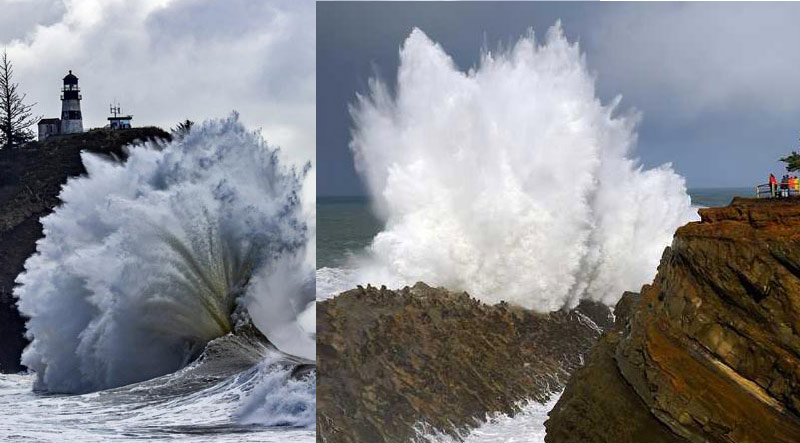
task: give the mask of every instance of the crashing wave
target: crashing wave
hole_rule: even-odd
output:
[[[15,292],[21,312],[29,318],[26,327],[31,343],[23,354],[23,363],[37,373],[36,388],[56,392],[80,393],[112,388],[153,378],[176,371],[200,355],[207,343],[231,332],[246,313],[280,350],[313,358],[314,340],[297,322],[314,298],[313,265],[306,259],[309,234],[300,199],[302,179],[308,168],[298,171],[280,164],[277,150],[267,145],[258,133],[246,131],[235,114],[226,119],[206,122],[170,143],[148,143],[131,149],[126,163],[112,162],[86,153],[82,157],[88,176],[70,180],[59,194],[63,204],[42,220],[45,237],[37,243],[37,253],[28,259]]]
[[[360,270],[356,283],[386,284],[397,288],[418,281],[468,292],[492,304],[502,300],[545,312],[576,305],[581,298],[613,303],[625,290],[634,289],[651,280],[662,252],[677,227],[694,218],[683,179],[668,164],[647,170],[634,158],[636,114],[618,115],[619,97],[605,106],[596,96],[593,78],[577,45],[568,43],[558,23],[550,29],[543,44],[536,41],[531,33],[506,51],[484,53],[478,66],[464,73],[440,47],[416,28],[402,45],[395,91],[377,80],[371,81],[369,94],[359,96],[351,111],[355,124],[351,144],[357,170],[364,178],[375,207],[386,226],[372,241],[365,259],[354,264]]]

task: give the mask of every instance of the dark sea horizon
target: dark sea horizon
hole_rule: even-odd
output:
[[[316,205],[317,209],[317,270],[324,267],[335,268],[345,266],[348,258],[364,250],[382,229],[382,223],[373,213],[368,196],[318,196]],[[754,187],[722,187],[718,188],[693,188],[687,189],[694,207],[727,206],[735,196],[748,197],[756,197]]]

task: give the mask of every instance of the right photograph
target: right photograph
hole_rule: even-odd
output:
[[[399,442],[696,443],[800,443],[800,80],[800,3],[401,2],[318,2],[316,21],[317,252],[316,257],[317,441],[323,443]]]

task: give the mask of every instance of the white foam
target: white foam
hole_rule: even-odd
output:
[[[332,268],[324,267],[316,270],[316,297],[318,302],[335,296],[342,292],[353,288],[360,283],[357,279],[357,273],[354,269],[342,268]]]
[[[316,373],[312,372],[309,376],[298,380],[290,378],[288,371],[268,371],[271,361],[264,361],[260,370],[262,374],[254,389],[240,407],[237,413],[239,422],[247,424],[259,424],[269,426],[287,426],[309,428],[314,429],[316,422]]]
[[[131,149],[128,161],[121,165],[84,153],[82,158],[89,176],[69,180],[59,196],[64,203],[42,221],[45,237],[37,243],[37,253],[28,259],[15,292],[21,312],[29,318],[26,327],[32,342],[24,352],[23,363],[38,373],[37,388],[58,392],[80,393],[129,384],[178,370],[210,340],[227,333],[233,323],[229,313],[237,301],[246,305],[256,325],[282,350],[314,359],[314,340],[296,320],[314,298],[313,255],[306,251],[311,238],[300,199],[303,174],[280,164],[276,149],[267,146],[260,134],[247,131],[234,116],[197,125],[187,136],[164,145],[151,143]]]
[[[550,29],[543,44],[535,41],[532,33],[504,52],[484,54],[479,66],[463,73],[441,47],[416,28],[401,47],[396,94],[378,80],[371,80],[369,95],[361,96],[351,110],[355,125],[351,145],[357,170],[364,178],[385,229],[374,238],[363,261],[352,264],[359,269],[355,282],[397,287],[418,281],[468,292],[490,303],[504,300],[544,312],[575,305],[582,297],[613,304],[625,290],[637,290],[654,277],[661,254],[677,227],[695,218],[683,180],[668,164],[645,170],[634,156],[637,114],[618,115],[619,98],[605,106],[595,95],[594,80],[577,45],[568,43],[559,24]],[[332,282],[327,292],[338,287]]]
[[[173,392],[168,395],[153,395],[153,382],[160,387],[174,385],[181,373],[172,374],[145,384],[81,395],[42,395],[32,392],[35,375],[14,375],[0,374],[0,441],[62,442],[66,441],[97,442],[158,441],[199,442],[233,442],[249,441],[270,443],[295,442],[313,442],[315,438],[314,423],[308,420],[315,412],[315,377],[297,381],[290,379],[288,369],[272,366],[269,358],[256,367],[194,392]]]
[[[418,437],[419,441],[431,443],[454,443],[458,442],[469,443],[543,443],[546,434],[544,425],[549,413],[558,401],[560,394],[556,394],[546,403],[531,401],[521,407],[521,411],[511,417],[505,414],[491,414],[482,425],[474,429],[458,440],[452,437],[435,432],[427,433],[421,433]]]

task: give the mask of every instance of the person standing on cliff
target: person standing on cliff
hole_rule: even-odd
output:
[[[784,191],[786,184],[786,175],[785,175],[783,176],[782,176],[781,180],[778,185],[779,187],[779,195],[780,197],[784,197]]]
[[[777,181],[774,175],[774,174],[771,173],[769,178],[769,182],[771,194],[771,197],[776,197],[777,189]]]
[[[785,174],[782,178],[780,185],[781,193],[781,197],[788,197],[788,174]]]

